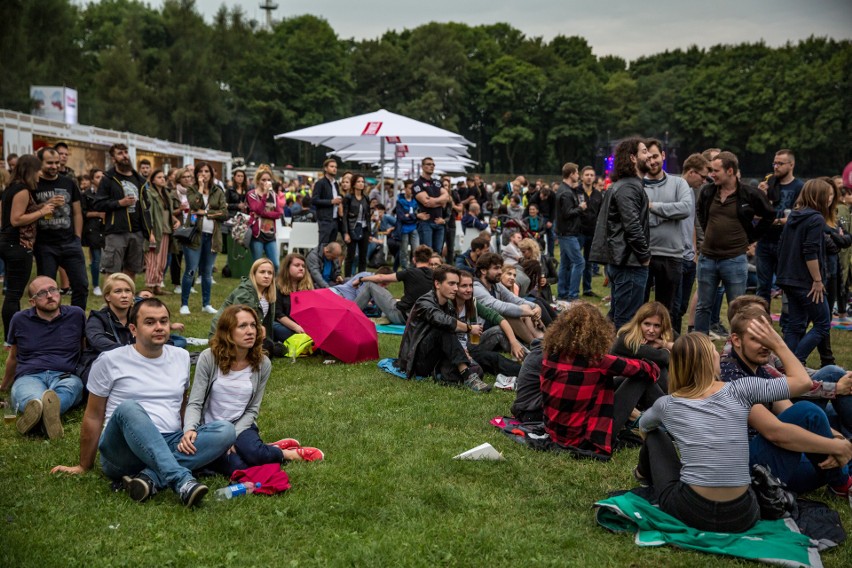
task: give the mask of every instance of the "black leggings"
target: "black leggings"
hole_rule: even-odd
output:
[[[665,395],[658,384],[645,378],[635,377],[624,378],[615,391],[614,396],[612,435],[617,435],[626,424],[633,409],[637,407],[648,408],[659,398]]]
[[[357,241],[352,238],[347,245],[346,252],[346,259],[345,274],[348,278],[355,274],[353,264],[357,246],[358,254],[358,272],[365,272],[367,264],[367,251],[369,243],[370,234],[367,228],[362,228],[363,234],[361,239]]]
[[[669,435],[658,428],[647,434],[639,456],[638,472],[650,482],[654,490],[654,495],[663,511],[673,516],[691,527],[705,531],[739,533],[749,529],[760,519],[760,510],[755,496],[750,487],[740,498],[724,502],[711,501],[698,494],[688,485],[680,481],[681,463],[673,443]]]
[[[0,243],[0,258],[4,259],[6,272],[5,279],[6,290],[2,310],[2,317],[4,329],[4,340],[12,318],[20,309],[20,301],[24,294],[31,275],[33,262],[33,253],[20,245],[17,241],[13,242],[3,239]]]

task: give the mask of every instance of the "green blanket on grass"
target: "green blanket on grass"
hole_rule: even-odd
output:
[[[793,520],[760,521],[746,533],[719,533],[702,531],[689,527],[633,493],[628,492],[594,503],[597,508],[596,520],[603,527],[614,532],[635,532],[635,543],[640,546],[661,546],[665,544],[707,553],[731,556],[785,566],[821,567],[822,563],[816,547],[810,538],[800,533]]]

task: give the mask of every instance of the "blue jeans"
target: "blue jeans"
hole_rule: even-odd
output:
[[[546,243],[547,253],[552,259],[554,256],[556,240],[555,232],[553,226],[543,229],[543,233],[546,237]]]
[[[784,329],[784,341],[798,359],[804,363],[809,355],[823,339],[829,335],[831,326],[831,314],[827,299],[824,295],[822,303],[816,304],[807,295],[810,289],[796,286],[782,286],[788,301],[788,312]],[[809,322],[813,322],[812,328],[805,333]]]
[[[704,255],[700,256],[697,269],[698,291],[698,301],[696,309],[695,326],[695,331],[709,334],[710,321],[717,290],[720,282],[724,283],[729,304],[737,297],[745,293],[748,274],[748,261],[745,253],[729,259],[719,260],[709,258]]]
[[[197,451],[192,455],[180,453],[176,448],[184,432],[160,433],[142,406],[137,401],[129,400],[120,404],[113,413],[100,438],[99,447],[102,470],[107,477],[116,481],[125,475],[133,476],[142,473],[150,478],[158,490],[168,486],[176,491],[185,483],[194,479],[192,471],[202,468],[226,452],[234,443],[236,439],[234,426],[230,422],[218,421],[200,426],[197,430],[197,437],[194,443]]]
[[[750,442],[750,465],[757,463],[769,466],[774,474],[787,485],[791,491],[801,494],[818,488],[824,485],[837,486],[845,484],[849,476],[848,466],[824,470],[819,467],[819,463],[826,459],[826,455],[805,453],[783,449],[766,440],[762,435],[757,435]],[[808,402],[798,402],[777,416],[779,420],[785,423],[794,424],[812,433],[828,438],[833,437],[828,420],[824,411],[815,404]]]
[[[282,342],[287,340],[290,337],[296,333],[290,329],[279,322],[275,321],[273,324],[273,339],[278,342]]]
[[[836,415],[835,419],[839,419],[839,423],[835,429],[842,431],[848,436],[852,431],[852,395],[840,396],[833,399],[809,399],[826,411],[829,402]],[[812,376],[812,380],[827,383],[836,383],[846,374],[846,370],[836,365],[828,365],[823,367]],[[829,418],[833,418],[832,414]]]
[[[682,260],[682,271],[681,284],[675,291],[672,314],[672,324],[675,331],[680,335],[682,328],[682,319],[686,312],[692,295],[692,290],[696,276],[696,262],[689,260]]]
[[[182,247],[185,264],[185,269],[181,284],[181,306],[188,306],[190,290],[194,283],[196,275],[200,271],[202,290],[202,306],[209,305],[212,285],[212,269],[215,262],[216,254],[211,251],[212,239],[212,234],[202,233],[200,246],[194,249],[187,246]]]
[[[273,263],[276,276],[279,268],[279,250],[277,241],[264,242],[258,239],[252,238],[250,243],[250,247],[254,262],[255,261],[265,256]]]
[[[582,248],[583,252],[584,266],[582,274],[582,288],[584,293],[592,291],[592,281],[594,264],[589,261],[590,252],[593,239],[593,236],[587,235],[581,235],[579,238],[579,242]]]
[[[58,371],[43,371],[35,374],[19,376],[14,382],[11,389],[13,403],[21,412],[30,400],[40,400],[45,391],[52,390],[56,393],[60,401],[60,413],[63,414],[80,403],[82,399],[82,395],[84,386],[80,378],[75,375]]]
[[[415,230],[409,233],[400,233],[400,244],[398,256],[399,258],[399,263],[404,269],[409,267],[411,260],[411,256],[420,243],[420,238],[418,230]]]
[[[441,255],[445,236],[446,226],[430,221],[419,221],[417,228],[421,244],[425,244],[431,247],[434,252]]]
[[[762,241],[758,241],[756,249],[757,287],[756,294],[769,302],[771,301],[771,292],[778,261],[777,254],[778,243],[767,243]]]
[[[236,452],[224,454],[210,464],[209,468],[228,477],[235,471],[271,463],[283,463],[283,451],[266,443],[260,438],[258,427],[254,424],[239,434],[234,445]]]
[[[102,248],[89,247],[91,259],[90,268],[91,282],[93,287],[99,287],[100,264],[101,262]]]
[[[585,265],[581,245],[582,236],[559,236],[560,256],[560,264],[558,272],[557,294],[559,299],[575,300],[579,298],[580,283]]]
[[[610,280],[611,292],[611,304],[609,317],[614,323],[617,330],[630,320],[643,303],[644,299],[644,292],[648,276],[648,266],[639,267],[607,265],[607,274]]]

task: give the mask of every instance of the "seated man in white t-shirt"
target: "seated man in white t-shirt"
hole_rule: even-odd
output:
[[[170,322],[170,310],[157,298],[148,298],[135,303],[128,316],[128,326],[136,340],[135,344],[124,346],[101,354],[91,368],[87,386],[90,393],[81,431],[80,464],[72,467],[58,466],[51,471],[80,474],[92,468],[96,454],[100,450],[102,472],[112,480],[122,480],[131,498],[141,503],[167,485],[176,492],[187,507],[197,505],[209,489],[194,479],[192,471],[202,468],[226,452],[236,440],[234,425],[225,421],[217,421],[198,427],[194,453],[186,454],[176,449],[183,435],[181,417],[189,386],[189,352],[168,345]]]

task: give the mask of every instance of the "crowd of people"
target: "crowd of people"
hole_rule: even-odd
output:
[[[323,452],[290,438],[263,443],[256,421],[278,344],[306,331],[291,316],[291,293],[328,288],[366,313],[405,327],[392,371],[404,377],[428,377],[482,394],[507,385],[517,392],[511,412],[520,424],[539,429],[551,449],[606,461],[624,445],[642,445],[634,477],[652,489],[663,510],[696,529],[729,532],[747,531],[760,517],[749,474],[751,464],[765,464],[792,490],[800,494],[824,486],[835,494],[851,499],[852,374],[834,363],[829,336],[833,308],[843,320],[848,310],[851,187],[827,178],[797,180],[792,150],[776,153],[773,174],[755,186],[741,180],[736,155],[715,149],[687,157],[681,176],[667,175],[662,143],[630,137],[617,146],[609,180],[601,180],[592,168],[566,162],[556,185],[519,178],[489,187],[476,175],[458,184],[433,176],[435,160],[423,159],[418,179],[371,189],[360,174],[337,175],[337,162],[329,158],[311,192],[279,183],[271,169],[262,165],[250,180],[241,168],[225,183],[206,162],[164,173],[141,161],[134,170],[124,145],[109,148],[115,167],[74,178],[55,147],[19,157],[2,197],[0,255],[6,263],[3,326],[9,353],[2,386],[18,410],[17,429],[25,435],[41,426],[49,439],[63,436],[62,415],[86,399],[78,465],[54,467],[55,472],[81,473],[92,468],[99,452],[102,472],[140,502],[169,487],[190,507],[208,491],[193,473],[203,469],[227,475],[253,465],[323,460]],[[168,269],[184,315],[196,281],[201,283],[201,309],[210,314],[209,347],[199,355],[191,382],[189,352],[173,345],[172,332],[184,329],[158,297],[172,293],[164,283]],[[254,258],[251,268],[217,308],[210,304],[214,265],[227,230],[242,213],[249,219],[244,245]],[[275,234],[283,218],[316,223],[320,244],[305,255],[292,251],[281,259]],[[607,316],[594,304],[592,282],[601,267],[609,291]],[[89,248],[91,282],[106,305],[85,315],[89,287],[83,246]],[[783,295],[782,337],[772,328],[770,307],[777,290]],[[803,366],[814,348],[820,351],[820,369]],[[720,320],[723,295],[727,297],[728,331]],[[137,294],[134,277],[144,272],[145,290]],[[390,257],[374,264],[373,255],[386,248]],[[403,286],[398,300],[387,287],[394,282]],[[721,355],[710,339],[725,339]],[[19,310],[25,292],[31,308]],[[457,240],[457,228],[472,237]],[[30,282],[33,258],[38,276]],[[70,306],[60,299],[69,289]]]

